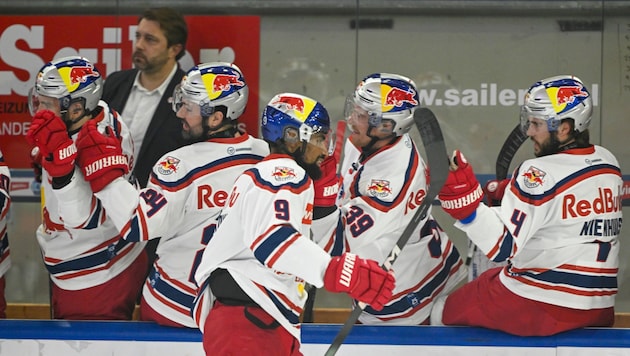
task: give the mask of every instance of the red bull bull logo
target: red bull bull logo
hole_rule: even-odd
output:
[[[389,89],[383,97],[383,106],[388,108],[393,107],[401,108],[406,103],[413,106],[417,106],[418,102],[415,98],[416,93],[415,90],[411,89],[407,91],[400,88],[394,87],[389,87]]]
[[[177,167],[180,161],[180,160],[174,157],[170,156],[167,156],[163,161],[159,162],[158,171],[162,174],[168,175],[172,173],[177,172]]]
[[[369,185],[368,184],[367,191],[369,196],[374,197],[383,198],[393,193],[390,187],[390,182],[386,180],[373,179]]]
[[[233,85],[234,86],[239,88],[245,86],[245,82],[241,81],[238,75],[220,74],[216,74],[212,82],[212,88],[214,92],[219,92],[230,91]]]
[[[276,166],[272,174],[272,177],[278,181],[285,181],[293,179],[296,175],[293,169],[288,167],[278,166]]]
[[[300,113],[304,113],[305,105],[304,100],[301,98],[293,96],[281,96],[276,97],[278,98],[270,104],[275,105],[283,105],[286,109],[298,111]]]
[[[537,186],[542,186],[547,172],[545,172],[535,167],[530,166],[527,171],[523,174],[525,186],[529,188],[533,188]]]
[[[69,74],[71,84],[81,83],[85,83],[89,77],[95,77],[97,78],[101,75],[95,71],[91,65],[86,66],[76,66],[71,68]]]
[[[568,86],[550,87],[546,89],[548,95],[556,113],[560,113],[564,111],[573,107],[580,102],[579,98],[586,98],[590,95],[583,86],[579,85],[575,85],[573,86]]]

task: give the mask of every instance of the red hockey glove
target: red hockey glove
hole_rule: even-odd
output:
[[[42,181],[42,163],[41,161],[42,159],[40,151],[38,147],[34,147],[31,151],[30,153],[31,161],[31,168],[33,169],[34,177],[36,182],[41,183]]]
[[[329,156],[321,163],[320,168],[322,172],[322,177],[319,179],[314,181],[314,188],[315,192],[314,201],[314,206],[319,207],[325,207],[334,206],[336,203],[336,199],[339,191],[340,179],[336,172],[337,165],[337,161],[333,156]]]
[[[451,159],[451,167],[447,179],[438,196],[443,210],[456,219],[465,222],[475,216],[473,215],[483,198],[483,192],[476,178],[472,168],[463,155],[459,150],[455,150]]]
[[[385,304],[391,299],[393,290],[395,286],[395,279],[393,271],[388,272],[382,269],[375,260],[371,260],[363,259],[351,253],[344,253],[343,255],[332,258],[326,270],[324,278],[324,286],[328,291],[335,292],[344,292],[349,294],[352,298],[370,305],[374,310],[382,310]]]
[[[486,198],[486,202],[488,206],[499,206],[505,192],[506,187],[509,183],[509,179],[499,180],[490,180],[485,184],[483,188],[482,188]]]
[[[27,141],[33,146],[38,147],[42,156],[41,163],[44,169],[48,172],[51,177],[60,177],[68,175],[74,169],[74,165],[77,154],[77,150],[73,141],[68,134],[66,126],[62,119],[49,110],[40,110],[34,116],[26,136]]]
[[[122,152],[121,142],[113,133],[110,127],[107,127],[105,134],[99,132],[97,126],[97,120],[90,120],[82,127],[77,139],[77,147],[79,151],[78,157],[78,161],[85,178],[90,184],[93,192],[98,192],[115,179],[126,174],[129,170],[127,157]]]

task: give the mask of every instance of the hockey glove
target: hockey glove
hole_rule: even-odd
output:
[[[36,145],[31,151],[30,154],[31,160],[31,164],[30,164],[34,174],[34,178],[36,182],[41,183],[42,181],[42,164],[41,160],[42,160],[41,154],[39,149]]]
[[[68,175],[74,169],[74,165],[77,154],[77,150],[73,141],[68,134],[66,126],[62,119],[49,110],[40,110],[34,116],[26,136],[27,141],[33,146],[38,147],[42,156],[41,163],[42,167],[48,172],[51,177],[60,177]]]
[[[314,206],[319,207],[327,207],[336,205],[336,199],[339,191],[340,181],[340,177],[336,174],[337,161],[333,156],[329,156],[321,163],[320,167],[322,174],[321,178],[314,181],[314,188],[315,192],[314,201]]]
[[[89,120],[82,128],[77,138],[78,158],[79,165],[83,173],[85,178],[90,184],[93,192],[98,192],[115,179],[124,175],[129,172],[128,161],[127,157],[122,153],[121,140],[115,136],[110,127],[106,127],[104,134],[100,133],[97,126],[97,120]]]
[[[490,180],[484,185],[483,190],[486,198],[486,202],[488,206],[497,206],[501,205],[501,201],[505,192],[505,190],[509,182],[509,179],[502,180]]]
[[[393,271],[388,272],[382,269],[375,260],[371,260],[363,259],[354,254],[348,253],[344,253],[343,255],[332,258],[326,270],[324,277],[324,286],[328,291],[335,292],[344,292],[349,294],[352,298],[364,303],[369,304],[374,310],[382,310],[385,304],[390,301],[395,284],[395,279]]]
[[[483,192],[476,178],[472,168],[463,155],[459,150],[455,150],[451,159],[451,169],[444,185],[438,195],[443,210],[456,219],[466,223],[472,221],[476,210],[483,198]]]

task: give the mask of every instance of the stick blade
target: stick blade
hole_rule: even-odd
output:
[[[438,120],[434,113],[428,108],[423,107],[415,110],[414,115],[414,121],[419,131],[422,142],[425,149],[427,163],[430,169],[430,177],[428,197],[435,197],[441,189],[446,180],[449,169],[449,158],[447,153],[443,136]]]

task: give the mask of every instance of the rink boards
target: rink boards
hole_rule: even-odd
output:
[[[437,327],[425,326],[409,327],[356,325],[336,355],[368,356],[397,355],[488,355],[533,356],[557,356],[630,355],[630,329],[620,328],[591,328],[576,330],[549,337],[517,337],[486,329],[465,327]],[[28,355],[55,356],[106,356],[150,355],[204,356],[200,333],[196,330],[185,330],[158,326],[152,323],[138,322],[65,321],[39,320],[0,320],[0,356]],[[304,356],[323,355],[341,326],[329,324],[303,324],[302,333]]]

